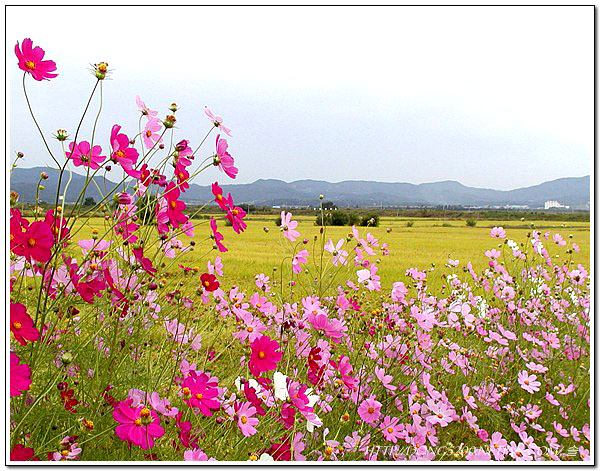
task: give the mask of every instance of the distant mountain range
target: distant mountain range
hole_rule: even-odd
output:
[[[456,181],[448,181],[420,184],[361,181],[345,181],[337,183],[313,180],[301,180],[289,183],[273,179],[261,179],[249,184],[222,185],[225,192],[231,192],[237,204],[247,203],[259,206],[317,206],[320,193],[324,195],[326,201],[332,201],[340,207],[351,206],[367,207],[396,206],[467,206],[483,207],[526,206],[530,208],[543,208],[545,202],[551,200],[575,209],[589,209],[590,193],[590,176],[558,179],[529,187],[506,191],[468,187]],[[16,168],[11,175],[10,187],[19,193],[21,201],[33,203],[40,172],[45,171],[50,177],[43,182],[42,201],[53,201],[58,181],[58,171],[42,167],[29,168]],[[212,200],[211,187],[192,184],[182,198],[189,203],[203,203]],[[84,188],[85,176],[73,173],[66,200],[72,203]],[[96,177],[95,182],[103,192],[114,188],[116,183]],[[86,194],[98,201],[101,196],[93,183],[87,187]],[[69,175],[64,175],[60,192],[64,190]]]

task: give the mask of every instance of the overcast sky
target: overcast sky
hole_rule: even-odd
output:
[[[137,94],[163,117],[171,101],[179,104],[176,140],[186,138],[197,144],[211,126],[202,111],[206,104],[231,128],[230,150],[240,171],[236,182],[247,183],[263,177],[285,180],[321,179],[333,182],[352,179],[419,183],[453,179],[470,186],[508,190],[562,177],[589,175],[593,156],[593,7],[533,7],[239,8],[9,7],[7,11],[7,62],[10,91],[10,149],[26,153],[22,167],[50,164],[26,109],[13,47],[28,36],[57,64],[59,77],[48,82],[28,81],[28,91],[41,127],[49,134],[62,127],[73,133],[95,80],[88,70],[93,62],[107,61],[114,73],[103,85],[104,105],[99,124],[99,143],[106,149],[111,126],[118,122],[129,135],[137,134],[138,113],[134,98]],[[229,179],[213,169],[196,180],[200,184]],[[81,136],[88,139],[98,102],[94,101]],[[213,139],[198,153],[202,158],[213,153]]]

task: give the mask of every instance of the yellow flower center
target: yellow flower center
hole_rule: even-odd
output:
[[[259,359],[264,359],[266,356],[265,352],[261,351],[259,351],[258,355]]]
[[[216,194],[216,199],[220,201],[224,198],[223,197],[222,194],[218,194],[217,196]]]
[[[13,324],[14,328],[18,330],[22,328],[22,324],[19,322],[14,322]]]
[[[327,455],[331,455],[333,452],[334,451],[332,447],[327,447],[325,450],[325,454]]]
[[[144,407],[140,412],[140,416],[143,417],[149,417],[151,415],[151,411],[148,408]]]
[[[69,451],[70,450],[66,449],[61,451],[61,455],[66,457],[69,453]]]
[[[136,424],[134,425],[141,426],[142,424],[142,420],[141,418],[137,418],[138,419],[135,419],[134,423]]]
[[[25,67],[28,69],[33,70],[35,69],[35,63],[32,61],[26,61],[25,63]]]
[[[247,332],[253,332],[253,328],[251,327],[249,327],[245,330],[247,330]]]
[[[190,389],[188,387],[184,387],[182,390],[183,394],[187,396],[190,394]]]
[[[251,460],[249,461],[256,461],[258,460],[258,456],[253,454],[254,455],[251,455],[249,459]]]
[[[202,400],[203,399],[203,395],[202,393],[198,393],[195,395],[198,400]]]
[[[152,131],[148,130],[146,133],[147,138],[148,137],[151,137],[152,135]]]
[[[170,201],[170,205],[172,209],[176,209],[177,204],[175,200],[171,200],[173,201]]]
[[[242,416],[240,419],[240,421],[243,423],[241,424],[246,424],[247,422],[247,418],[246,416]]]
[[[232,212],[232,213],[234,216],[238,215],[239,211],[236,209],[235,208]]]
[[[123,150],[119,150],[115,152],[115,155],[122,158],[123,156],[124,158],[125,154]]]
[[[440,412],[438,415],[437,413],[437,417],[441,419],[443,418],[443,416]]]
[[[32,248],[36,245],[36,240],[34,238],[30,238],[29,240],[28,238],[28,246]]]
[[[387,430],[388,433],[392,433],[393,432],[393,428],[392,427],[388,427]]]
[[[374,409],[373,407],[369,407],[368,409],[368,413],[372,414],[373,412],[374,414]]]

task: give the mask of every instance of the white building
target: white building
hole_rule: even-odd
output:
[[[559,201],[554,200],[550,200],[545,202],[544,207],[547,211],[547,209],[558,208],[563,208],[568,209],[569,207],[570,206],[563,205],[558,202]]]

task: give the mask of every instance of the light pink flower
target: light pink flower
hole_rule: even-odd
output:
[[[518,375],[518,381],[522,388],[526,391],[530,393],[536,392],[540,390],[539,386],[542,384],[538,381],[536,381],[537,377],[536,375],[529,375],[526,370],[522,370]]]
[[[232,137],[230,129],[224,126],[222,118],[219,116],[214,115],[208,107],[205,107],[205,113],[210,120],[213,124],[216,127],[224,132],[227,136]]]
[[[298,222],[292,220],[292,213],[287,213],[283,210],[281,213],[281,224],[280,228],[283,232],[284,237],[288,238],[293,243],[296,239],[296,238],[300,236],[299,232],[295,230],[298,225]]]

